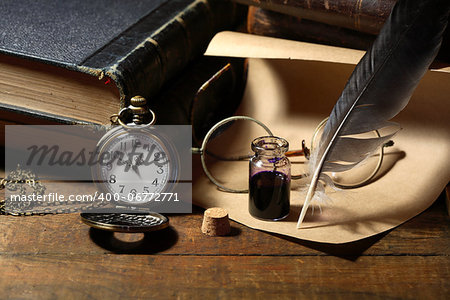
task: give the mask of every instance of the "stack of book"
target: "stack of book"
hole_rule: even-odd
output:
[[[363,50],[368,49],[391,12],[396,0],[377,0],[371,1],[349,0],[233,0],[236,2],[249,5],[247,28],[248,32],[254,34],[301,41],[317,43]],[[450,30],[447,29],[438,59],[450,63]]]
[[[0,114],[1,124],[70,124],[85,123],[108,124],[111,116],[127,105],[131,97],[138,95],[148,98],[160,124],[197,124],[196,132],[200,134],[212,123],[232,113],[239,103],[245,80],[245,63],[242,59],[208,58],[202,56],[210,40],[216,32],[233,28],[245,19],[245,8],[226,0],[116,0],[44,1],[18,0],[14,1],[3,1],[0,5]]]
[[[133,0],[127,1],[115,0],[45,1],[18,0],[0,2],[0,124],[69,124],[86,123],[107,124],[111,116],[127,105],[130,98],[138,94],[149,99],[150,106],[156,113],[159,124],[194,124],[194,140],[199,140],[214,123],[232,114],[239,104],[245,84],[246,68],[245,60],[202,56],[210,40],[218,31],[235,29],[237,25],[245,22],[246,13],[248,4],[247,27],[249,33],[366,50],[375,38],[396,1],[392,0],[365,1],[355,0]],[[439,59],[449,62],[450,38],[447,30]]]

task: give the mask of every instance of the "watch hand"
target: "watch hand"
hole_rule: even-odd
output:
[[[131,167],[135,173],[139,176],[140,179],[142,179],[141,175],[138,168],[138,165],[132,165],[132,167]]]
[[[130,168],[138,175],[141,180],[142,178],[140,172],[138,168],[140,164],[141,160],[140,158],[135,159],[137,160],[132,160],[132,158],[128,165],[128,168],[132,167]]]
[[[135,169],[134,170],[134,166],[130,160],[124,160],[121,158],[119,158],[118,161],[118,165],[125,165],[125,170],[123,171],[127,172],[131,169],[130,168],[137,173]]]

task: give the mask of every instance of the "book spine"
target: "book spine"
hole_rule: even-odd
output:
[[[252,6],[248,10],[247,29],[248,32],[254,34],[279,38],[317,43],[334,46],[344,47],[362,50],[366,50],[369,48],[376,36],[359,32],[345,28],[333,26],[321,23],[299,18]]]
[[[89,61],[84,62],[87,66],[93,69],[111,59],[111,55],[119,53],[125,44],[139,40],[135,47],[124,56],[117,54],[118,60],[103,69],[103,73],[115,82],[119,90],[122,107],[127,106],[130,98],[136,95],[141,95],[149,99],[156,96],[165,82],[173,78],[195,58],[200,56],[206,49],[209,42],[215,33],[221,30],[230,29],[239,19],[244,20],[245,16],[242,12],[242,7],[225,0],[174,0],[167,2],[124,33]],[[161,22],[171,16],[169,21],[157,26],[158,30],[154,31],[155,23]]]
[[[242,4],[251,5],[293,16],[330,25],[346,28],[357,31],[370,34],[377,34],[392,10],[396,0],[373,0],[369,1],[355,0],[232,0]]]
[[[212,1],[200,0],[194,2],[158,31],[141,43],[126,59],[121,61],[114,67],[110,77],[115,77],[120,84],[118,85],[121,92],[121,102],[123,106],[128,105],[127,100],[137,94],[142,95],[150,99],[156,95],[164,83],[173,78],[195,58],[204,52],[210,40],[216,32],[227,28],[234,23],[236,15],[235,6],[227,1]],[[164,7],[156,13],[165,14]],[[166,7],[170,11],[174,9]]]
[[[334,46],[344,47],[362,50],[367,50],[374,40],[376,35],[370,34],[322,23],[300,18],[253,6],[250,6],[248,11],[247,26],[247,32],[254,34],[293,40],[317,43]],[[441,48],[436,58],[437,62],[450,64],[450,27],[447,27],[443,37]]]

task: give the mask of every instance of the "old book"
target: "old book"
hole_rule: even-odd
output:
[[[368,34],[359,32],[349,29],[335,26],[300,18],[253,6],[248,9],[247,29],[248,33],[286,39],[316,43],[350,48],[364,50],[368,49],[377,35]]]
[[[2,118],[16,123],[19,114],[22,121],[37,117],[49,121],[68,123],[92,122],[97,123],[106,123],[111,115],[127,104],[128,99],[137,94],[150,98],[156,98],[162,87],[175,77],[195,58],[202,54],[215,32],[232,26],[240,15],[236,5],[224,0],[182,0],[122,1],[118,0],[76,1],[42,1],[21,0],[0,2],[0,26],[2,30],[0,37],[0,106]]]
[[[198,145],[208,130],[216,123],[222,119],[232,115],[239,105],[242,97],[246,82],[247,66],[246,60],[240,58],[210,57],[202,56],[189,63],[175,78],[164,84],[158,95],[149,99],[149,106],[157,115],[157,124],[172,125],[182,125],[191,124],[193,129],[193,143]],[[83,80],[77,87],[82,88],[82,92],[75,96],[80,97],[72,101],[83,101],[74,104],[81,119],[68,118],[62,115],[66,109],[65,104],[49,102],[43,105],[53,105],[55,110],[62,111],[57,115],[37,110],[19,109],[14,106],[4,105],[0,112],[0,124],[4,125],[23,124],[72,124],[82,123],[81,118],[89,113],[93,115],[98,114],[97,119],[92,119],[87,123],[98,123],[107,124],[111,115],[117,113],[118,107],[117,99],[104,98],[105,93],[115,94],[110,84],[103,86],[105,82],[93,81],[85,80],[82,87]],[[72,98],[71,93],[77,93],[73,86],[63,88],[57,85],[58,96]],[[55,80],[44,83],[47,78],[40,77],[39,82],[45,86],[59,81],[67,71],[58,69],[60,77],[55,76]],[[17,96],[25,98],[30,96],[30,87],[24,89],[25,93]],[[33,81],[22,74],[18,73],[26,85]],[[4,134],[3,126],[0,126],[0,144],[3,140]],[[93,101],[93,97],[98,97],[98,101],[90,103],[87,101]]]
[[[285,14],[331,25],[350,29],[371,34],[377,34],[392,10],[396,0],[375,0],[371,1],[351,0],[257,0],[232,0],[239,3],[255,6]]]
[[[309,20],[305,18],[301,18],[253,6],[248,9],[247,27],[247,31],[254,34],[280,38],[301,41],[318,43],[326,45],[336,46],[363,50],[367,50],[376,37],[376,34],[371,34],[350,29],[331,25],[324,23]],[[450,30],[448,27],[444,34],[443,41],[437,59],[438,61],[448,63],[450,62]]]

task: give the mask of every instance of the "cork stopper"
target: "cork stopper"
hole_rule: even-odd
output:
[[[222,236],[230,234],[230,224],[227,210],[219,207],[210,208],[205,211],[203,221],[202,228],[202,232],[207,235],[212,236]]]

